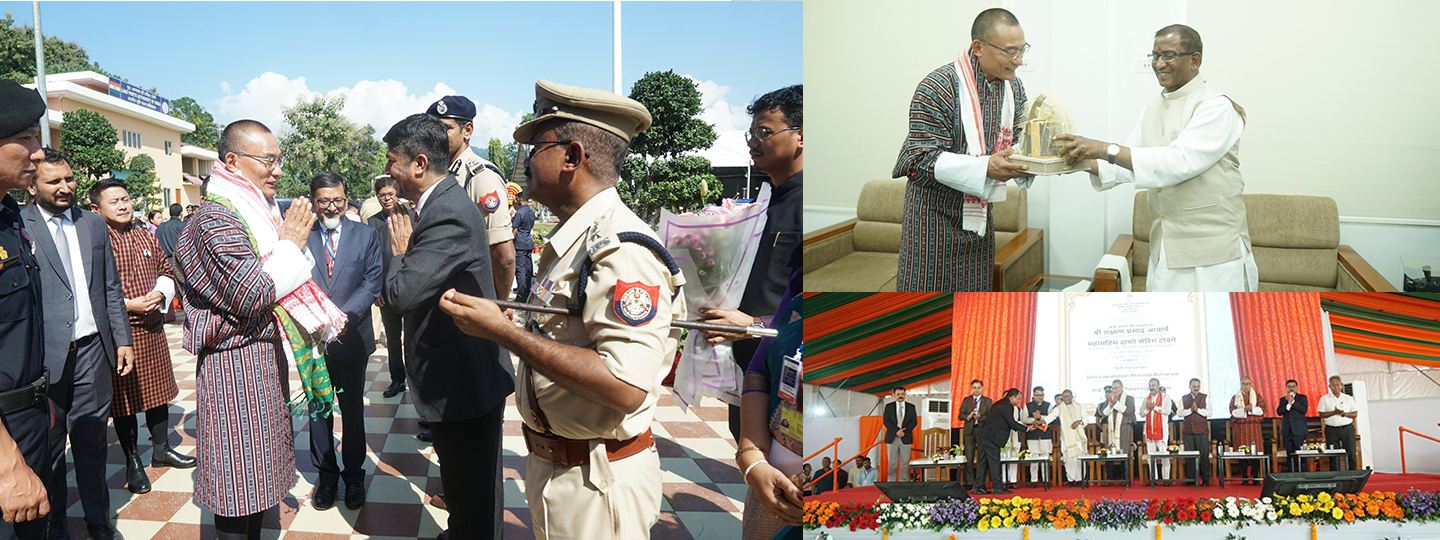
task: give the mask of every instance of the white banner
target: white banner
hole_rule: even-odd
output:
[[[1148,380],[1156,377],[1173,397],[1188,392],[1188,381],[1196,376],[1204,380],[1207,373],[1203,308],[1201,296],[1189,293],[1112,293],[1108,294],[1067,294],[1061,317],[1063,341],[1060,381],[1063,388],[1070,388],[1079,402],[1093,404],[1105,401],[1104,387],[1118,379],[1123,382],[1127,394],[1142,400],[1147,393]]]

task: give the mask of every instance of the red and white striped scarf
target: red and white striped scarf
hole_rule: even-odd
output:
[[[278,229],[282,221],[278,205],[273,198],[267,197],[250,181],[221,162],[215,162],[207,190],[229,200],[249,229],[254,240],[257,253],[262,262],[270,257],[279,238]],[[303,285],[280,299],[279,304],[311,335],[324,342],[334,341],[346,325],[346,316],[310,278]],[[301,252],[309,257],[302,244]]]
[[[978,85],[984,82],[977,80],[968,52],[958,54],[956,65],[959,84],[956,99],[960,108],[960,119],[967,146],[967,155],[981,157],[1010,148],[1013,142],[1014,130],[1014,89],[1009,81],[1005,81],[1002,93],[1002,107],[998,137],[994,148],[987,151],[984,134],[984,114],[978,92]],[[984,237],[987,230],[989,200],[964,193],[962,205],[962,228]],[[997,181],[1001,190],[1005,189],[1002,182]]]

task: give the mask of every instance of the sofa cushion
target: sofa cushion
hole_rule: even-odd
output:
[[[1333,290],[1337,283],[1336,262],[1338,258],[1337,249],[1298,249],[1270,247],[1254,245],[1253,250],[1256,263],[1263,281],[1323,288],[1327,290]]]
[[[880,222],[900,224],[903,220],[906,180],[876,180],[868,182],[862,187],[862,191],[857,202],[857,216],[860,221]]]
[[[869,221],[857,221],[853,231],[854,251],[871,252],[884,252],[898,256],[902,226],[900,223]]]
[[[1028,190],[1018,187],[1012,183],[1007,186],[1006,200],[991,206],[994,219],[995,231],[998,233],[1002,231],[1014,233],[1018,233],[1027,227],[1028,197]],[[997,246],[1004,245],[1004,242],[997,241]],[[1001,237],[997,233],[997,240]]]
[[[838,260],[831,264],[811,271],[804,276],[805,291],[844,292],[857,292],[894,291],[898,264],[898,253],[890,253],[858,251]]]
[[[1339,245],[1340,235],[1337,204],[1334,200],[1326,197],[1275,195],[1245,195],[1246,209],[1252,245],[1281,248],[1326,249],[1333,250]],[[1287,278],[1273,281],[1291,282]]]

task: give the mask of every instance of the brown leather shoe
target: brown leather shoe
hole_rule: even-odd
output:
[[[429,504],[434,507],[444,510],[448,510],[443,494],[430,497]]]

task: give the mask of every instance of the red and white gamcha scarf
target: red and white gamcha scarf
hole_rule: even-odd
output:
[[[983,110],[978,93],[978,85],[984,81],[976,81],[975,71],[969,58],[969,53],[965,52],[958,55],[955,66],[959,76],[956,100],[960,108],[959,116],[967,146],[967,154],[976,157],[987,156],[1011,147],[1014,135],[1014,116],[1015,106],[1014,89],[1010,81],[1004,81],[999,131],[994,149],[987,149],[985,143]],[[986,235],[989,200],[968,194],[963,195],[962,228],[982,236]],[[1003,183],[997,182],[998,191],[1003,195],[1005,187]]]
[[[278,228],[282,221],[278,205],[273,198],[264,196],[253,183],[221,162],[215,162],[207,190],[230,201],[240,218],[244,221],[254,240],[257,253],[262,262],[271,256],[278,241]],[[324,342],[334,341],[346,325],[346,315],[340,311],[312,279],[308,279],[299,288],[279,299],[279,303],[291,317],[311,335]],[[303,254],[309,257],[303,245],[298,246]]]

